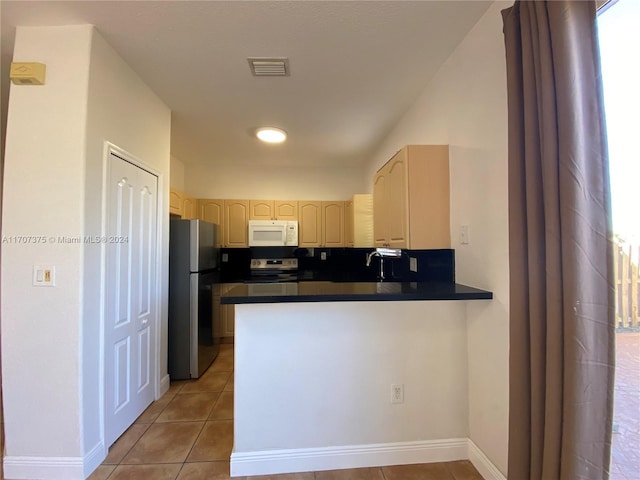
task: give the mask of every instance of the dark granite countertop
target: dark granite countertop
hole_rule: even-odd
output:
[[[369,301],[447,300],[470,300],[493,299],[492,292],[479,289],[460,284],[443,282],[351,282],[309,281],[296,283],[269,283],[245,284],[237,286],[221,296],[221,304],[283,303],[308,302]]]

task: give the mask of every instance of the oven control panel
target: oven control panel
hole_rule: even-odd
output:
[[[298,270],[298,258],[284,258],[282,259],[252,259],[250,266],[251,270]]]

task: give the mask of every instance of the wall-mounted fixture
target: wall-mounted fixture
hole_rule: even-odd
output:
[[[287,135],[285,131],[281,129],[273,127],[265,127],[259,128],[256,132],[256,136],[262,141],[269,143],[281,143],[285,141],[287,137]]]
[[[10,70],[10,78],[13,83],[19,85],[44,85],[45,81],[45,77],[46,65],[41,63],[31,62],[12,62]]]

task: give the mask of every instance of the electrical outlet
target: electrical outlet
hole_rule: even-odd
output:
[[[321,260],[325,261],[327,258],[327,253],[325,252],[321,252],[320,259],[321,257]]]
[[[228,261],[228,253],[223,253],[222,256],[222,262],[227,263]]]
[[[391,403],[394,404],[400,404],[404,403],[404,385],[402,384],[392,384],[391,387]]]
[[[409,257],[410,263],[410,271],[415,272],[419,271],[418,270],[418,265],[417,258]]]

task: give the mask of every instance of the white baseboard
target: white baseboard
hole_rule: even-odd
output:
[[[489,459],[482,451],[472,440],[468,439],[468,458],[485,480],[506,480],[506,478],[494,464]]]
[[[30,480],[34,479],[43,480],[82,480],[85,478],[84,471],[84,466],[82,457],[37,457],[15,456],[8,456],[4,458],[4,474],[6,479],[25,480]]]
[[[102,441],[101,441],[91,449],[84,457],[84,478],[88,477],[97,467],[101,465],[108,453]]]
[[[170,377],[168,374],[161,378],[161,379],[159,387],[159,393],[157,400],[163,395],[167,392],[170,387]]]
[[[231,456],[231,476],[243,476],[353,468],[438,462],[468,459],[468,438],[455,438],[439,440],[331,447],[277,450],[250,452],[233,452]]]
[[[3,458],[4,478],[15,480],[83,480],[100,465],[106,456],[106,449],[101,441],[95,446],[83,457],[42,457],[20,456],[7,456]]]

